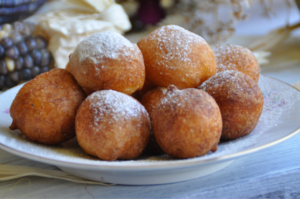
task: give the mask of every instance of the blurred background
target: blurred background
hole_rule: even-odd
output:
[[[163,25],[174,24],[181,26],[205,38],[213,48],[217,44],[231,43],[245,46],[255,54],[260,64],[262,73],[276,78],[293,85],[297,85],[300,80],[300,15],[299,10],[300,0],[173,0],[2,0],[0,4],[0,91],[6,89],[33,78],[37,75],[56,67],[65,68],[68,63],[68,57],[73,51],[79,42],[90,35],[103,31],[111,31],[123,34],[134,43],[155,29]]]

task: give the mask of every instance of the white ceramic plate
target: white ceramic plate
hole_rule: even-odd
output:
[[[56,166],[68,173],[87,179],[109,183],[139,185],[150,184],[158,184],[176,182],[192,179],[210,174],[224,168],[230,164],[237,158],[273,145],[285,140],[300,131],[300,92],[291,86],[269,77],[261,76],[259,83],[264,95],[264,109],[262,115],[258,124],[252,133],[242,138],[232,141],[219,144],[217,152],[208,154],[200,157],[180,160],[172,159],[168,156],[152,157],[143,156],[137,160],[108,162],[97,159],[86,154],[78,145],[75,139],[58,146],[47,146],[35,143],[29,140],[18,131],[10,131],[8,127],[11,124],[12,120],[9,114],[9,108],[21,85],[7,91],[0,95],[0,148],[11,153],[22,157]]]

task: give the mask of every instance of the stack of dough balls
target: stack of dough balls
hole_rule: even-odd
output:
[[[224,140],[232,140],[246,135],[250,133],[258,123],[263,107],[263,96],[258,84],[260,69],[256,59],[252,52],[243,46],[232,45],[218,46],[214,53],[203,39],[196,35],[175,26],[166,26],[156,30],[138,42],[138,44],[143,54],[145,60],[147,88],[149,83],[158,87],[145,94],[142,98],[141,102],[149,112],[153,127],[155,141],[149,142],[148,148],[155,153],[158,151],[155,140],[163,151],[174,157],[180,158],[195,157],[210,151],[215,151],[220,138]],[[174,85],[181,89],[181,93],[185,93],[190,89],[197,87],[214,99],[209,101],[210,106],[202,104],[204,99],[197,101],[197,98],[184,94],[180,97],[176,96],[173,91],[165,91],[169,85]],[[211,117],[219,111],[222,117],[203,118],[196,120],[195,113],[203,113],[216,104],[218,108],[211,112]],[[198,140],[205,138],[210,144]],[[198,124],[202,124],[198,131],[196,129]],[[192,145],[198,142],[203,145]],[[183,101],[191,106],[183,105]],[[214,124],[219,127],[214,126],[215,131],[212,130]],[[196,151],[200,147],[203,151]],[[209,138],[210,133],[215,135]],[[198,139],[194,137],[195,135],[199,135]],[[180,91],[175,89],[175,93]],[[191,144],[190,148],[187,143]],[[196,104],[200,104],[197,108]]]
[[[251,51],[243,47],[231,45],[216,48],[215,53],[203,38],[189,31],[174,25],[170,25],[159,28],[143,38],[135,45],[119,34],[111,32],[104,32],[93,35],[80,42],[75,50],[69,57],[68,70],[56,69],[37,77],[25,85],[19,92],[11,107],[11,114],[13,118],[11,129],[19,129],[29,138],[40,143],[51,144],[57,144],[73,137],[75,128],[78,143],[85,152],[100,159],[110,161],[121,159],[134,159],[141,155],[144,150],[159,154],[165,153],[176,158],[190,158],[200,156],[212,151],[216,151],[220,139],[235,139],[250,133],[256,125],[262,112],[263,102],[262,94],[257,84],[259,76],[259,66]],[[141,99],[140,102],[132,96]]]
[[[221,139],[226,140],[230,140],[238,138],[251,133],[254,128],[258,122],[263,109],[263,96],[261,91],[259,87],[253,79],[246,75],[240,72],[236,71],[229,70],[229,71],[220,72],[203,83],[199,88],[205,91],[213,97],[216,101],[221,111],[223,122],[223,127]]]
[[[221,46],[217,46],[214,52],[216,57],[217,65],[217,73],[220,72],[231,70],[237,71],[241,72],[250,77],[251,77],[257,84],[259,79],[260,69],[259,65],[253,53],[248,49],[244,47],[236,45],[228,44],[227,45]]]
[[[103,32],[91,36],[80,42],[74,52],[69,56],[69,70],[61,69],[56,69],[38,77],[25,84],[16,97],[11,109],[11,114],[13,118],[11,129],[19,129],[31,140],[46,144],[58,144],[75,136],[75,130],[78,142],[85,152],[101,159],[110,161],[118,159],[134,159],[142,153],[148,143],[151,125],[149,116],[145,108],[135,99],[129,95],[142,88],[145,80],[145,68],[142,54],[138,47],[119,34],[111,32]],[[86,91],[93,92],[86,99]],[[59,75],[55,73],[64,73]]]
[[[118,159],[133,159],[141,155],[147,144],[150,136],[150,130],[151,126],[149,116],[145,108],[135,99],[129,95],[142,88],[145,80],[145,68],[142,54],[138,47],[119,34],[111,32],[102,32],[91,36],[79,43],[74,52],[70,56],[69,66],[72,73],[77,81],[83,88],[94,92],[83,102],[78,111],[76,118],[76,133],[78,142],[85,152],[101,159],[110,161]]]
[[[157,88],[151,90],[142,97],[141,102],[145,107],[149,113],[152,122],[154,134],[152,134],[148,146],[148,150],[158,155],[161,151],[157,146],[159,145],[163,151],[173,157],[180,158],[187,158],[199,156],[211,151],[215,151],[220,139],[222,127],[222,121],[220,111],[214,99],[204,92],[192,88],[196,88],[202,83],[216,73],[216,63],[214,54],[211,48],[203,38],[193,33],[175,25],[171,25],[161,27],[139,41],[137,44],[141,50],[145,61],[146,75],[146,88],[142,88],[142,93],[152,86]],[[212,115],[208,117],[208,111]],[[180,91],[177,88],[185,90]]]
[[[236,45],[229,44],[222,46],[217,46],[214,52],[217,60],[217,74],[209,79],[199,86],[199,89],[202,89],[214,97],[220,108],[222,114],[223,124],[223,129],[221,139],[226,140],[230,140],[238,138],[251,133],[257,124],[263,109],[263,96],[258,84],[260,69],[258,62],[252,52],[248,48]]]

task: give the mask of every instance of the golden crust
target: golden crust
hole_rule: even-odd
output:
[[[222,128],[222,120],[220,111],[214,99],[210,95],[203,91],[194,88],[186,89],[180,91],[173,86],[170,86],[168,93],[158,108],[153,112],[153,127],[155,136],[159,144],[164,151],[172,157],[181,158],[190,158],[203,155],[210,151],[215,151],[220,139]]]
[[[145,63],[146,71],[146,79],[152,84],[156,86],[166,87],[172,84],[180,89],[187,88],[195,88],[207,79],[216,73],[216,63],[214,54],[211,48],[203,38],[180,27],[171,25],[172,26],[164,26],[154,31],[149,35],[140,40],[137,44],[142,51]]]
[[[217,73],[222,72],[228,70],[233,70],[241,72],[250,77],[257,83],[258,83],[260,71],[260,68],[256,58],[250,50],[245,47],[240,46],[236,45],[228,44],[227,45],[218,47],[215,50],[215,54],[217,62]]]
[[[83,88],[87,96],[91,94],[92,92],[93,94],[93,91]],[[72,73],[71,69],[70,68],[69,62],[68,62],[65,69],[71,73]]]
[[[144,95],[141,100],[141,103],[145,108],[149,114],[150,118],[151,122],[152,120],[152,115],[156,108],[158,108],[159,105],[162,99],[163,99],[167,92],[167,88],[163,87],[158,87],[151,90]],[[162,154],[164,153],[160,146],[158,144],[155,137],[153,132],[152,131],[146,150],[149,151],[149,152],[157,155]]]
[[[115,52],[110,52],[114,55],[110,56],[105,56],[101,54],[91,52],[91,55],[84,58],[80,58],[81,54],[84,54],[85,48],[84,42],[81,46],[77,47],[74,53],[70,55],[70,61],[69,63],[72,73],[78,82],[82,87],[91,91],[106,90],[110,89],[125,93],[130,95],[136,91],[142,88],[145,80],[145,69],[144,62],[142,54],[140,50],[136,45],[132,44],[128,46],[125,45],[119,49],[116,49]],[[98,47],[100,48],[105,46],[105,42],[99,35],[98,41],[102,41],[94,44],[94,48]],[[120,35],[123,38],[120,40],[127,40]],[[94,35],[95,38],[98,35]],[[89,46],[85,47],[88,48]]]
[[[24,85],[19,91],[12,104],[10,110],[11,117],[13,118],[13,122],[9,129],[20,129],[23,134],[32,140],[44,144],[57,144],[69,140],[75,136],[75,116],[78,108],[86,96],[84,91],[76,82],[71,73],[63,69],[54,69],[46,73],[40,75]]]
[[[118,159],[133,159],[139,156],[145,148],[149,139],[151,126],[149,116],[143,106],[135,99],[127,95],[111,90],[104,91],[97,91],[92,94],[83,102],[78,111],[76,118],[76,133],[78,142],[85,152],[101,159],[111,161]]]
[[[246,48],[234,45],[228,45],[216,48],[215,54],[203,38],[178,26],[171,25],[159,28],[139,41],[137,45],[131,43],[122,36],[116,33],[106,32],[96,34],[81,42],[74,52],[70,55],[66,70],[56,69],[37,77],[23,86],[17,95],[11,107],[11,115],[13,119],[10,129],[20,129],[29,139],[44,144],[58,144],[75,136],[75,127],[78,143],[85,152],[104,160],[112,161],[118,159],[133,159],[139,156],[145,149],[155,154],[166,153],[175,158],[190,158],[200,156],[210,151],[216,151],[220,138],[224,140],[230,140],[249,134],[257,124],[263,108],[263,96],[257,84],[259,77],[260,68],[254,55]],[[143,106],[132,97],[142,101]],[[204,90],[193,89],[197,87]],[[153,128],[151,132],[151,121]]]
[[[254,129],[258,122],[263,109],[263,104],[264,102],[262,93],[259,87],[253,79],[246,75],[240,72],[234,71],[224,71],[226,72],[221,72],[212,77],[202,84],[199,88],[209,93],[216,101],[220,108],[222,114],[223,122],[223,128],[222,135],[221,139],[226,140],[230,140],[235,139],[248,134]]]
[[[163,87],[158,87],[151,90],[144,95],[141,100],[141,103],[146,109],[149,114],[151,121],[152,119],[152,115],[154,111],[159,105],[161,100],[163,99],[167,92],[167,88]]]

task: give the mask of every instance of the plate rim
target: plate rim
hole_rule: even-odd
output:
[[[77,169],[102,170],[107,170],[114,171],[118,170],[129,171],[135,171],[133,172],[140,171],[151,170],[176,169],[184,167],[187,168],[205,165],[212,164],[219,162],[227,161],[259,151],[270,147],[280,143],[292,137],[300,132],[300,123],[299,126],[293,131],[284,137],[264,145],[250,149],[247,149],[243,151],[230,154],[224,155],[220,157],[213,157],[208,159],[202,160],[198,160],[186,162],[181,161],[185,159],[179,159],[179,161],[175,163],[159,165],[153,165],[155,164],[147,165],[140,164],[136,165],[95,165],[84,163],[72,162],[37,156],[27,152],[19,151],[13,148],[4,145],[0,142],[0,149],[17,156],[23,158],[35,161],[42,163],[51,165]],[[298,92],[300,92],[300,90],[289,84],[275,78],[260,74],[262,76],[266,77],[284,84],[294,89]],[[26,83],[23,83],[8,90],[0,94],[0,96],[13,89],[16,89],[17,87],[21,87]],[[98,159],[102,162],[103,160]],[[171,161],[176,161],[175,159]]]

